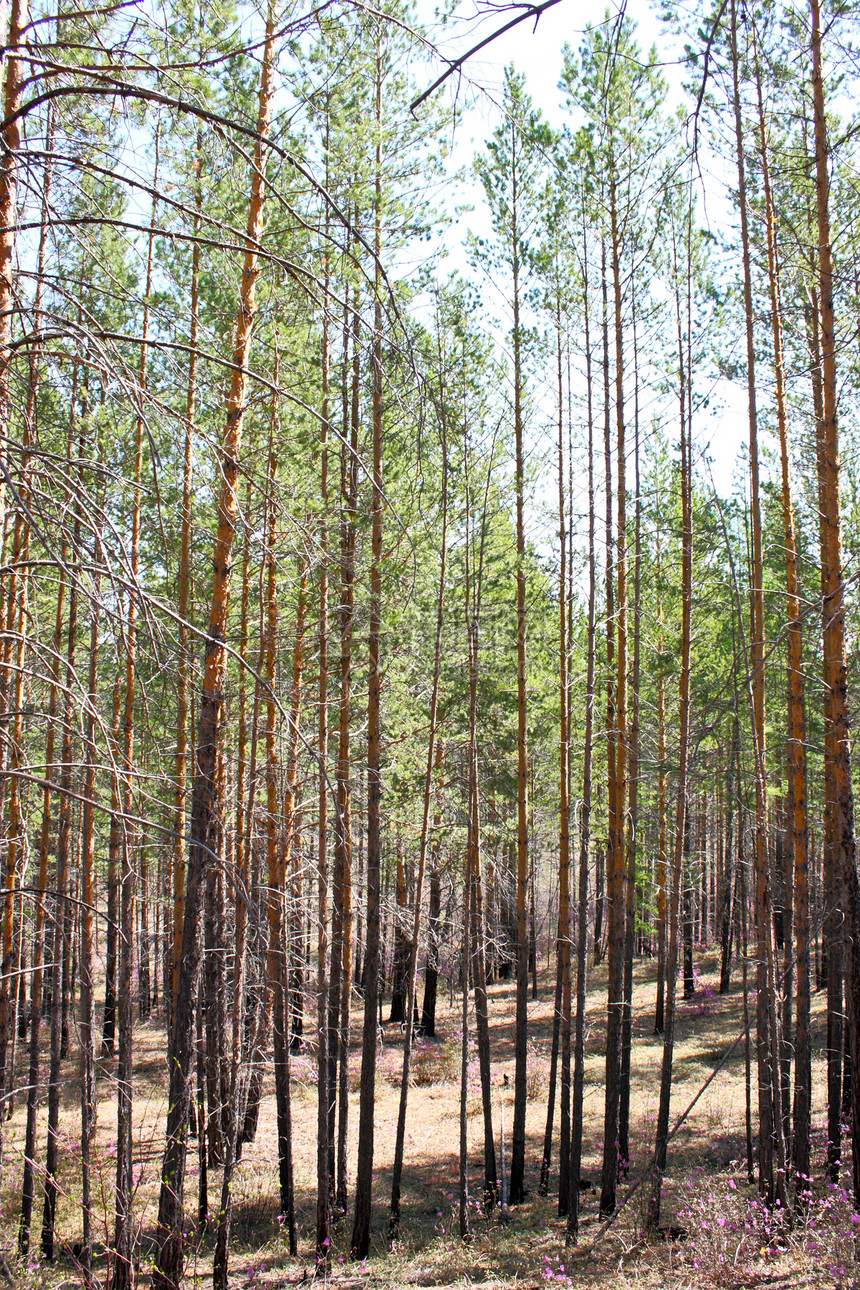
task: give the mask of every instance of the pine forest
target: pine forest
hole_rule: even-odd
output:
[[[860,1285],[860,894],[851,752],[860,684],[860,9],[846,0],[615,0],[469,1],[436,13],[426,0],[94,0],[5,0],[0,141],[0,1279],[23,1290],[339,1286],[854,1288]]]

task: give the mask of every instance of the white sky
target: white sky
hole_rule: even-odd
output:
[[[531,18],[499,38],[466,64],[463,75],[480,92],[459,126],[455,141],[455,163],[469,169],[473,158],[500,119],[495,106],[500,100],[504,68],[511,63],[526,75],[529,93],[550,123],[559,127],[564,119],[558,87],[565,42],[576,48],[587,25],[614,19],[618,11],[618,0],[563,0],[541,16],[536,26]],[[694,427],[699,447],[711,457],[713,479],[719,493],[726,497],[737,483],[736,467],[748,434],[745,388],[720,380],[708,412]],[[433,18],[433,0],[419,0],[419,12],[440,52],[453,59],[506,22],[514,14],[481,6],[481,0],[463,0],[454,18],[443,25]],[[624,9],[637,26],[640,46],[645,53],[655,44],[669,88],[669,109],[685,102],[676,38],[664,28],[647,0],[628,0]],[[468,231],[487,232],[480,187],[474,180],[467,180],[466,200],[473,208],[459,217],[449,234],[451,265],[465,270],[464,240]],[[723,184],[717,176],[707,177],[708,189],[703,195],[702,216],[715,233],[732,215]]]

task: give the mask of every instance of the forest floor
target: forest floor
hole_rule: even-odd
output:
[[[376,1097],[373,1251],[364,1264],[349,1263],[350,1216],[335,1230],[330,1271],[315,1274],[313,1254],[316,1134],[315,1058],[310,1052],[293,1059],[294,1167],[299,1229],[299,1257],[291,1259],[278,1220],[276,1130],[271,1072],[267,1080],[256,1141],[245,1149],[234,1187],[235,1212],[231,1250],[231,1285],[246,1290],[316,1283],[336,1288],[430,1286],[650,1288],[833,1287],[856,1290],[860,1284],[847,1191],[823,1182],[823,994],[814,995],[814,1199],[805,1220],[790,1227],[760,1207],[745,1164],[745,1066],[742,1040],[704,1093],[670,1145],[661,1221],[676,1237],[652,1241],[643,1236],[643,1186],[623,1207],[605,1233],[597,1215],[603,1115],[603,1046],[606,976],[602,966],[589,974],[582,1175],[594,1184],[583,1196],[580,1250],[565,1247],[564,1222],[557,1215],[555,1168],[548,1198],[537,1195],[546,1108],[554,990],[548,975],[539,981],[539,997],[529,1002],[529,1047],[526,1202],[512,1210],[509,1227],[474,1203],[472,1242],[459,1241],[457,1214],[459,1061],[459,1003],[439,996],[438,1040],[417,1042],[409,1106],[400,1237],[392,1250],[386,1237],[401,1058],[400,1036],[391,1027],[379,1057]],[[15,1261],[25,1109],[19,1097],[5,1134],[0,1243],[7,1272],[19,1287],[73,1287],[83,1284],[71,1252],[81,1235],[78,1082],[75,1062],[64,1069],[57,1260],[48,1268],[33,1254],[25,1267]],[[715,958],[700,956],[695,997],[679,1004],[672,1106],[673,1124],[744,1027],[743,993],[736,974],[730,994],[718,996]],[[163,1016],[158,1014],[135,1030],[135,1217],[140,1237],[139,1285],[147,1286],[166,1104]],[[636,966],[631,1113],[631,1170],[618,1195],[622,1201],[651,1157],[663,1041],[653,1035],[654,966]],[[97,1239],[105,1242],[111,1221],[116,1124],[112,1062],[101,1063],[94,1191]],[[501,1101],[508,1136],[513,1112],[513,984],[491,987],[491,1044],[497,1142]],[[469,1134],[472,1197],[481,1198],[482,1125],[476,1061],[470,1063]],[[212,1233],[197,1241],[189,1234],[188,1287],[211,1287]],[[357,1129],[359,1052],[354,1041],[351,1072],[350,1139],[353,1162]],[[186,1195],[190,1214],[196,1213],[197,1167],[193,1143]],[[210,1208],[216,1208],[221,1182],[215,1169],[209,1179]],[[32,1245],[38,1251],[41,1207],[36,1204]],[[104,1255],[97,1260],[96,1279],[104,1278]],[[359,1013],[356,1009],[352,1037],[359,1038]]]

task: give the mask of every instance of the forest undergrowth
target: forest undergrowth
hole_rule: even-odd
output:
[[[313,1283],[336,1286],[542,1286],[685,1287],[829,1287],[852,1290],[860,1285],[855,1256],[857,1230],[847,1186],[824,1179],[824,994],[813,994],[813,1179],[808,1212],[791,1222],[762,1205],[746,1170],[744,1045],[741,1041],[694,1107],[670,1146],[661,1241],[645,1236],[641,1178],[651,1156],[657,1107],[662,1040],[653,1034],[654,972],[646,961],[634,989],[634,1059],[631,1094],[631,1160],[615,1221],[607,1228],[597,1215],[602,1140],[605,966],[592,970],[588,997],[583,1138],[581,1243],[576,1249],[565,1245],[565,1220],[557,1218],[554,1167],[548,1197],[537,1193],[552,1027],[552,986],[545,972],[539,980],[539,998],[530,1001],[526,1203],[512,1208],[509,1226],[500,1224],[498,1208],[484,1214],[481,1201],[480,1089],[476,1057],[470,1065],[469,1143],[472,1174],[473,1239],[466,1245],[458,1238],[457,1187],[460,1001],[440,996],[438,1040],[417,1040],[404,1170],[403,1221],[394,1245],[385,1237],[402,1051],[399,1027],[387,1027],[376,1079],[377,1142],[374,1169],[373,1243],[369,1258],[354,1263],[349,1257],[349,1216],[334,1227],[329,1268],[316,1268],[314,1251],[316,1128],[315,1054],[300,1052],[292,1061],[293,1139],[299,1254],[291,1259],[278,1211],[277,1138],[273,1083],[269,1074],[255,1142],[246,1147],[235,1181],[230,1285],[245,1290]],[[63,1071],[57,1260],[48,1266],[35,1251],[22,1265],[15,1258],[25,1108],[19,1097],[7,1130],[0,1233],[4,1274],[19,1290],[86,1285],[75,1258],[80,1229],[78,1140],[79,1092],[75,1062]],[[148,1285],[158,1199],[158,1180],[167,1104],[162,1014],[136,1026],[134,1169],[138,1285]],[[737,975],[727,996],[718,995],[718,962],[708,954],[701,959],[693,998],[680,1003],[672,1109],[676,1122],[743,1028],[743,991]],[[514,986],[504,983],[491,987],[490,1020],[496,1109],[509,1135],[512,1112]],[[109,1215],[116,1157],[114,1063],[102,1060],[99,1070],[98,1131],[93,1160],[94,1191]],[[211,1286],[214,1235],[211,1225],[189,1232],[187,1286]],[[354,1041],[351,1066],[350,1144],[355,1159],[360,1051]],[[103,1282],[110,1233],[97,1231],[93,1283]],[[195,1214],[200,1173],[194,1142],[188,1187],[188,1214]],[[219,1171],[208,1170],[210,1206],[220,1193]]]

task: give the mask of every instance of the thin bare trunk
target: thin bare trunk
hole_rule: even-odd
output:
[[[556,1084],[556,1068],[561,1040],[561,1088],[559,1168],[559,1214],[567,1214],[569,1205],[570,1107],[570,1038],[571,998],[570,945],[571,921],[570,908],[570,735],[569,731],[567,561],[564,450],[564,404],[560,289],[556,286],[556,348],[558,419],[557,455],[558,463],[558,506],[560,551],[559,572],[559,690],[560,712],[559,739],[559,803],[560,819],[559,842],[559,907],[556,946],[558,970],[547,1112],[539,1189],[543,1195],[548,1191]]]
[[[785,1205],[784,1150],[779,1091],[779,1020],[776,1006],[775,963],[768,843],[766,757],[763,563],[755,371],[755,348],[751,269],[737,39],[736,3],[731,1],[731,36],[735,137],[737,157],[746,332],[751,492],[752,563],[750,659],[756,799],[755,890],[757,949],[757,1050],[759,1074],[759,1185],[767,1204],[778,1198]]]
[[[288,994],[287,1040],[291,1052],[297,1052],[300,1044],[303,1020],[302,1000],[304,967],[302,949],[302,870],[300,814],[296,806],[299,743],[303,685],[307,608],[308,562],[303,557],[300,572],[295,634],[290,716],[285,773],[283,808],[284,881],[288,884],[290,901],[288,974],[286,983]]]
[[[320,471],[321,515],[319,523],[320,563],[318,646],[319,654],[318,715],[317,731],[319,764],[317,846],[317,1071],[318,1105],[316,1247],[317,1263],[327,1264],[330,1256],[331,1214],[329,1158],[330,1154],[328,988],[327,976],[328,940],[328,731],[328,605],[329,583],[328,506],[330,352],[329,348],[330,262],[327,248],[324,259],[321,437]],[[329,119],[326,115],[326,185],[328,189]],[[326,235],[329,231],[328,205],[326,206]]]
[[[0,159],[0,318],[0,432],[4,473],[8,470],[13,401],[11,384],[12,322],[17,310],[15,249],[16,243],[18,160],[21,124],[17,114],[22,102],[24,62],[21,57],[28,18],[27,0],[12,0],[6,42],[6,76],[4,98],[5,125],[2,131],[2,155]],[[0,965],[0,1094],[5,1094],[7,1050],[11,1025],[9,983],[11,978],[12,930],[16,880],[9,867],[17,861],[17,849],[10,846],[7,858],[3,923],[2,961]],[[6,529],[6,480],[0,482],[0,532]],[[4,1114],[0,1115],[0,1175],[3,1167],[3,1133]],[[4,668],[4,684],[8,694],[9,668]],[[7,621],[6,629],[15,625]]]
[[[245,818],[248,731],[247,704],[248,617],[250,589],[250,523],[246,527],[241,600],[239,652],[240,673],[236,786],[236,814],[233,864],[226,868],[235,872],[234,893],[234,924],[231,1053],[224,1164],[215,1251],[213,1261],[213,1290],[227,1290],[229,1245],[232,1220],[232,1185],[235,1166],[238,1160],[243,1122],[243,1103],[244,1081],[242,1059],[242,1040],[245,1012],[245,982],[247,921],[250,871]],[[277,417],[277,388],[279,380],[276,357],[274,379],[275,390],[273,423]],[[246,491],[246,508],[250,510],[251,483],[249,479]],[[274,424],[271,433],[277,432]]]
[[[492,477],[493,455],[491,451],[486,475],[482,513],[479,523],[479,539],[476,554],[469,472],[468,444],[464,442],[464,476],[466,492],[466,516],[468,528],[465,552],[464,604],[469,645],[469,741],[467,862],[470,885],[469,897],[471,914],[470,931],[471,944],[468,959],[474,985],[476,1026],[484,1133],[484,1205],[487,1210],[494,1205],[498,1191],[492,1112],[492,1098],[485,944],[486,934],[481,842],[478,745],[478,665],[484,546],[483,537],[486,530],[488,496]]]
[[[463,884],[463,906],[461,960],[461,975],[462,987],[459,1110],[459,1160],[458,1214],[460,1238],[464,1242],[471,1241],[471,1223],[469,1190],[467,1101],[468,1091],[469,1037],[469,1006],[471,894],[471,849],[467,858]],[[469,792],[469,815],[474,807],[474,795]]]
[[[0,314],[0,435],[4,478],[0,482],[0,533],[6,531],[6,490],[5,475],[9,468],[9,445],[12,440],[11,425],[13,405],[11,382],[12,324],[17,310],[15,249],[16,243],[18,160],[21,124],[18,114],[22,102],[24,62],[22,54],[28,18],[27,0],[12,0],[6,42],[6,75],[4,95],[4,112],[7,123],[2,130],[2,156],[0,160]],[[9,995],[15,878],[10,875],[7,862],[3,915],[2,960],[0,967],[0,1094],[5,1093],[7,1052],[11,1023]],[[2,707],[8,711],[9,666],[4,666],[0,679],[6,699]],[[4,1113],[0,1118],[0,1176],[3,1164],[3,1131]],[[9,741],[3,741],[0,756],[5,762]],[[9,861],[15,863],[16,851],[10,847]],[[5,631],[15,625],[6,618]],[[0,802],[5,783],[0,783]],[[11,655],[3,652],[7,664]]]
[[[840,907],[845,915],[847,1029],[850,1061],[854,1207],[860,1208],[860,988],[860,880],[857,869],[850,749],[850,716],[847,681],[845,607],[840,489],[837,369],[834,306],[834,276],[830,226],[828,144],[822,59],[822,24],[820,0],[811,0],[811,37],[819,296],[821,339],[822,420],[820,424],[821,558],[823,605],[823,674],[825,690],[825,763],[832,767],[828,789],[833,793],[829,811],[825,811],[825,851],[836,883],[842,883]]]
[[[224,686],[227,656],[224,644],[228,615],[242,435],[246,401],[248,361],[253,329],[258,252],[263,226],[265,143],[269,131],[273,82],[275,26],[274,11],[269,11],[263,52],[252,185],[248,211],[246,243],[225,428],[221,446],[222,485],[219,499],[212,596],[200,705],[182,943],[182,964],[170,1045],[170,1081],[167,1137],[163,1161],[153,1284],[157,1290],[177,1290],[182,1283],[185,1162],[188,1118],[192,1092],[193,1014],[197,996],[200,959],[200,914],[209,860],[210,823],[217,809],[215,770],[225,705]]]
[[[116,1027],[116,1001],[119,928],[119,890],[118,881],[121,840],[120,797],[120,780],[117,772],[111,775],[111,805],[108,849],[106,954],[105,971],[105,991],[101,1050],[104,1057],[114,1053]],[[122,673],[118,672],[114,685],[112,701],[111,754],[116,761],[119,757],[119,740],[122,711]]]
[[[626,1176],[630,1161],[629,1131],[631,1078],[633,963],[635,944],[637,905],[638,787],[639,767],[639,706],[641,595],[641,516],[638,363],[636,300],[635,288],[632,301],[634,388],[634,457],[635,491],[633,624],[632,713],[628,744],[628,804],[626,850],[626,884],[623,1001],[619,1111],[619,1170]]]
[[[647,1227],[655,1231],[659,1226],[662,1183],[667,1154],[676,1013],[675,1005],[679,946],[679,927],[684,847],[687,830],[687,791],[690,713],[690,657],[691,653],[693,536],[692,531],[691,434],[687,411],[687,387],[692,375],[686,368],[679,285],[676,285],[676,313],[679,367],[679,395],[681,442],[682,544],[682,582],[681,665],[679,684],[679,765],[676,796],[676,811],[671,893],[669,897],[663,1052],[658,1115],[655,1139],[655,1158],[647,1211]],[[687,326],[692,322],[688,315]]]
[[[141,402],[136,419],[134,451],[129,591],[125,637],[125,692],[122,759],[122,873],[120,887],[119,938],[117,986],[118,1022],[117,1111],[117,1139],[114,1236],[111,1284],[113,1290],[127,1290],[131,1286],[133,1253],[132,1108],[133,1067],[132,1062],[132,965],[133,959],[136,867],[131,819],[134,812],[134,745],[138,599],[137,594],[140,554],[143,445],[145,426],[143,402],[146,396],[150,305],[152,286],[157,196],[153,196],[147,255],[138,397]],[[159,128],[156,132],[153,190],[157,194],[159,161]]]
[[[92,1239],[91,1149],[95,1138],[97,1109],[96,1092],[94,985],[94,922],[96,906],[95,870],[96,739],[99,638],[99,606],[101,578],[97,572],[92,590],[87,709],[84,736],[84,776],[81,833],[81,1006],[80,1033],[81,1055],[81,1159],[82,1181],[82,1248],[80,1261],[87,1277],[92,1263]],[[94,555],[96,567],[102,564],[100,536],[97,532]]]
[[[433,1039],[436,1035],[436,1007],[438,987],[439,945],[441,914],[440,834],[442,819],[442,794],[441,775],[445,754],[445,745],[440,740],[437,744],[435,769],[436,797],[434,810],[428,918],[428,942],[427,946],[421,1024],[425,1036]]]
[[[657,867],[657,937],[658,941],[657,982],[654,1034],[664,1033],[665,1019],[666,964],[668,919],[667,889],[668,845],[668,793],[666,769],[667,758],[666,735],[666,689],[665,678],[661,668],[657,680],[658,731],[658,844]],[[658,651],[662,654],[664,647],[662,593],[658,590],[657,610],[658,622]],[[661,558],[659,520],[656,542],[658,584],[661,580]]]
[[[585,1018],[587,971],[588,895],[588,865],[591,833],[593,728],[594,714],[596,578],[594,484],[594,459],[591,356],[589,323],[588,262],[584,253],[583,270],[588,440],[588,568],[589,572],[587,649],[582,803],[580,817],[579,871],[578,875],[576,1005],[574,1025],[569,1199],[566,1238],[569,1243],[577,1244],[579,1231],[580,1187],[585,1057]]]
[[[199,328],[200,244],[195,240],[192,251],[189,352],[183,461],[180,551],[177,575],[179,620],[176,745],[174,777],[174,825],[172,887],[171,1015],[175,1005],[178,991],[184,911],[186,866],[186,825],[189,725],[189,684],[191,665],[188,625],[191,601],[192,466],[196,407]],[[193,227],[196,236],[201,226],[199,186]],[[197,132],[197,156],[202,155],[202,134]]]
[[[440,560],[433,673],[430,704],[430,719],[418,867],[415,886],[413,924],[410,949],[403,1059],[393,1172],[389,1229],[391,1237],[397,1234],[400,1218],[400,1197],[411,1061],[421,912],[428,840],[434,764],[436,757],[437,720],[447,559],[448,473],[445,373],[440,334],[439,340],[442,476],[442,512],[439,542]]]
[[[55,1223],[58,1192],[60,1077],[62,1050],[62,1014],[63,970],[67,960],[65,940],[71,842],[73,730],[74,697],[76,686],[76,658],[79,585],[77,569],[73,566],[69,574],[69,609],[66,640],[65,687],[62,722],[63,727],[56,848],[56,893],[54,905],[50,987],[50,1059],[48,1083],[48,1114],[41,1251],[46,1260],[52,1262],[54,1257]],[[79,361],[75,358],[67,446],[67,467],[70,471],[75,445]],[[80,512],[76,510],[72,533],[71,550],[78,552],[80,538]],[[65,565],[69,556],[69,545],[64,534],[62,558]]]
[[[371,554],[368,661],[366,946],[364,984],[364,1007],[355,1206],[355,1216],[350,1246],[352,1258],[364,1259],[369,1251],[373,1171],[376,1063],[378,1032],[377,1009],[380,961],[381,797],[380,766],[381,739],[380,662],[382,623],[383,459],[382,354],[383,328],[380,261],[382,242],[382,52],[377,48],[376,71],[376,103],[375,218],[374,250],[376,263],[374,322],[372,344],[372,448]]]
[[[519,194],[518,126],[511,121],[511,248],[513,264],[513,334],[516,523],[517,709],[517,856],[516,883],[517,936],[514,1105],[511,1144],[510,1203],[517,1204],[524,1200],[527,1054],[527,1007],[529,952],[527,918],[527,905],[529,870],[527,708],[527,642],[525,508],[525,467],[522,352],[523,340],[520,317],[520,272],[521,264]]]
[[[27,1111],[22,1182],[22,1195],[18,1242],[20,1256],[25,1257],[29,1251],[34,1193],[34,1180],[36,1161],[36,1135],[39,1087],[39,1042],[43,1002],[45,927],[45,910],[52,825],[52,786],[58,769],[55,763],[55,741],[61,652],[62,648],[66,578],[64,562],[59,571],[55,624],[51,662],[45,760],[45,782],[38,854],[38,895],[34,928],[31,989]]]
[[[766,212],[768,265],[772,321],[777,415],[779,433],[786,560],[786,609],[788,625],[788,768],[791,844],[794,867],[797,961],[797,1018],[794,1038],[795,1066],[795,1119],[793,1143],[793,1167],[797,1204],[808,1190],[810,1169],[811,1085],[808,864],[807,782],[802,620],[796,532],[791,492],[779,271],[776,237],[776,220],[770,177],[769,158],[758,55],[756,48],[756,80],[759,114],[760,143]],[[787,926],[785,970],[782,985],[787,1008],[786,1023],[790,1021],[793,954],[791,928]],[[789,1044],[789,1025],[784,1023],[784,1044]]]
[[[335,1153],[334,1115],[337,1104],[337,1144],[336,1181],[332,1163],[331,1178],[335,1185],[335,1201],[338,1212],[346,1213],[347,1199],[348,1064],[353,962],[352,954],[353,906],[352,862],[353,851],[350,730],[352,694],[352,650],[354,619],[356,527],[358,477],[359,390],[359,312],[356,292],[351,319],[345,318],[344,333],[343,423],[344,431],[341,458],[340,674],[340,688],[337,787],[338,814],[335,841],[335,892],[332,933],[333,948],[329,1009],[330,1133],[330,1159]],[[352,386],[348,385],[348,348],[352,340]]]

